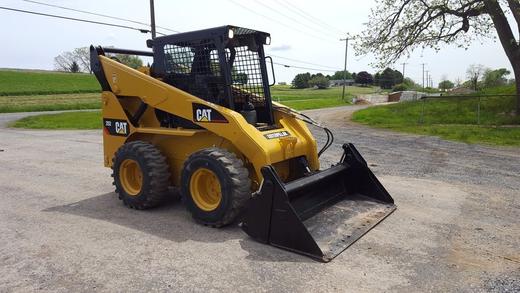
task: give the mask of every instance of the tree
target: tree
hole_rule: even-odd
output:
[[[520,116],[520,44],[514,35],[513,30],[520,31],[520,1],[516,0],[405,0],[396,1],[381,0],[371,14],[364,30],[358,37],[359,41],[356,46],[358,54],[374,52],[381,65],[391,64],[403,57],[409,56],[410,52],[418,48],[432,48],[439,51],[443,44],[454,44],[466,48],[470,46],[472,40],[494,36],[493,31],[497,34],[504,51],[512,66],[515,76],[517,94],[516,113]],[[509,23],[506,13],[511,14],[514,22]],[[505,12],[503,6],[507,8]]]
[[[236,73],[238,74],[233,75],[233,79],[235,83],[242,84],[247,84],[248,80],[248,75],[245,73]]]
[[[90,65],[90,49],[87,47],[80,47],[82,48],[77,48],[72,51],[72,53],[75,57],[75,60],[82,69],[82,71],[89,72],[87,73],[92,73],[92,71]]]
[[[403,83],[404,81],[404,77],[403,75],[400,71],[396,70],[395,70],[393,71],[394,75],[394,81],[397,85],[397,83]]]
[[[85,47],[80,47],[82,48],[77,48],[72,51],[67,51],[62,53],[54,58],[55,69],[62,71],[70,71],[74,62],[78,67],[78,72],[87,72],[92,73],[90,66],[90,53],[89,48]]]
[[[505,85],[509,82],[508,81],[506,77],[511,73],[510,71],[504,68],[500,68],[500,69],[493,70],[489,69],[484,72],[483,82],[483,86],[488,88],[491,87],[495,87]]]
[[[113,57],[120,62],[132,68],[136,69],[144,65],[142,59],[135,55],[119,54],[115,54]]]
[[[325,89],[329,87],[330,83],[329,79],[324,76],[316,76],[309,80],[309,85],[312,87],[316,87],[319,89]]]
[[[374,76],[374,82],[373,80],[374,85],[380,85],[381,75],[378,71]]]
[[[393,92],[405,91],[409,89],[409,88],[406,84],[402,83],[398,84],[396,84],[392,89]]]
[[[71,71],[69,72],[76,73],[80,71],[79,65],[74,61],[73,61],[69,70]]]
[[[302,74],[297,74],[293,80],[292,83],[292,87],[295,88],[299,89],[308,88],[309,86],[309,81],[311,78],[311,77],[310,73],[304,73]]]
[[[403,83],[403,77],[402,73],[396,70],[392,70],[392,69],[387,67],[380,75],[378,79],[378,83],[381,88],[386,89],[390,89],[395,85],[399,83]]]
[[[61,71],[70,71],[72,64],[73,63],[75,59],[71,52],[63,52],[63,53],[55,57],[54,60],[55,69]]]
[[[449,80],[445,79],[439,83],[438,86],[439,89],[444,90],[452,89],[454,87],[454,83]]]
[[[372,75],[365,71],[360,71],[356,76],[356,78],[355,82],[362,85],[366,86],[373,83],[373,79]]]
[[[408,78],[404,78],[403,83],[408,89],[422,89],[422,86],[418,84],[413,80],[412,79],[407,77]]]
[[[329,78],[332,80],[343,80],[344,78],[345,71],[337,71]],[[344,79],[352,79],[352,74],[348,71],[346,71],[346,78]]]
[[[485,70],[484,66],[479,64],[473,64],[468,67],[467,72],[467,76],[471,84],[472,89],[477,90],[478,90],[478,83]]]

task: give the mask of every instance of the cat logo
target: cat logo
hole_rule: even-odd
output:
[[[228,123],[228,120],[220,113],[216,110],[205,105],[196,103],[192,103],[193,113],[193,121],[195,122],[206,123]]]
[[[126,135],[127,133],[127,122],[117,122],[116,120],[115,125],[115,129],[116,133],[122,135]]]
[[[211,122],[211,115],[212,109],[196,109],[196,121],[201,122]]]
[[[125,137],[129,135],[130,129],[128,122],[125,120],[108,119],[104,119],[104,132],[109,135],[120,136],[125,136]]]

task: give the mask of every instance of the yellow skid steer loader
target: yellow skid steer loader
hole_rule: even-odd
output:
[[[264,45],[270,44],[270,34],[234,26],[224,26],[210,29],[158,37],[146,42],[151,52],[91,46],[91,67],[102,88],[104,166],[112,168],[114,184],[120,199],[130,208],[141,209],[157,206],[167,197],[169,186],[179,187],[184,203],[196,221],[210,226],[220,227],[237,221],[244,231],[256,240],[299,253],[327,262],[336,256],[396,209],[392,198],[371,171],[362,157],[352,144],[343,144],[343,155],[337,164],[326,170],[320,170],[319,157],[332,143],[332,133],[324,127],[328,139],[319,152],[314,138],[305,123],[320,126],[310,118],[271,100],[267,64],[274,64],[265,56]],[[112,54],[125,54],[153,57],[153,66],[133,69],[119,62]]]

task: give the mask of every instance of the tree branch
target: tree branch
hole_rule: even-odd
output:
[[[487,12],[482,0],[472,0],[468,1],[456,0],[437,0],[433,1],[423,0],[403,0],[397,1],[381,0],[377,9],[372,11],[371,19],[361,37],[362,43],[357,47],[358,51],[370,52],[377,51],[382,63],[393,63],[402,56],[420,45],[439,49],[438,44],[442,42],[447,43],[454,42],[463,39],[460,45],[465,46],[469,44],[470,36],[458,37],[473,28],[475,32],[472,36],[489,35],[491,23],[485,16]]]
[[[488,14],[490,15],[495,27],[500,40],[505,52],[513,66],[519,62],[520,54],[519,46],[514,36],[505,14],[497,0],[483,0]]]
[[[507,0],[508,3],[511,11],[515,19],[517,24],[519,36],[520,34],[520,2],[517,0]]]

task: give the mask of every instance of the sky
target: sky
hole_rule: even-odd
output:
[[[370,9],[375,7],[374,1],[330,0],[315,1],[303,0],[191,0],[185,1],[155,0],[156,22],[158,26],[184,32],[229,24],[269,32],[272,39],[271,45],[266,47],[267,55],[273,55],[274,62],[303,67],[320,68],[334,71],[343,69],[345,45],[340,39],[346,35],[359,33],[368,20]],[[1,43],[0,68],[54,69],[53,58],[63,52],[92,44],[122,48],[147,50],[146,41],[151,35],[131,30],[77,22],[0,10],[0,37]],[[439,53],[430,50],[414,52],[410,58],[401,60],[392,67],[402,71],[402,62],[406,62],[405,75],[422,84],[422,63],[426,64],[424,69],[430,72],[435,85],[443,78],[466,80],[466,68],[472,64],[481,64],[489,68],[511,68],[506,56],[499,43],[490,39],[472,44],[468,50],[446,45]],[[124,18],[149,23],[149,0],[36,0],[41,2]],[[145,26],[40,5],[19,0],[0,0],[0,6],[127,25],[143,28]],[[374,61],[373,55],[355,56],[353,48],[349,46],[347,70],[351,72],[367,71],[373,73],[380,70],[369,65]],[[323,70],[308,70],[275,66],[276,80],[290,82],[296,74],[305,72],[333,74]],[[315,64],[306,64],[280,58],[284,57]]]

